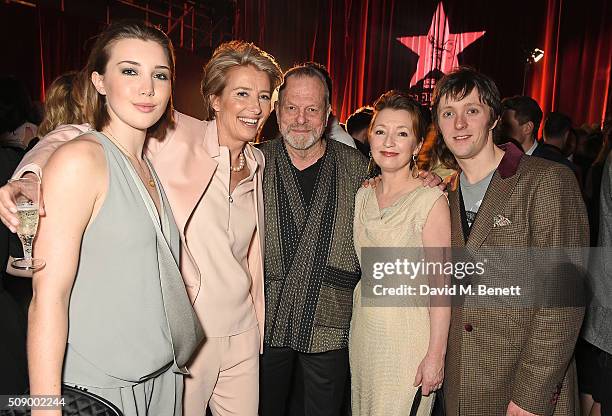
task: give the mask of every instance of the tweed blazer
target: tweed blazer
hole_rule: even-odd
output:
[[[505,415],[510,400],[525,410],[540,415],[578,415],[577,390],[573,352],[584,313],[584,307],[544,308],[490,307],[484,308],[453,307],[447,352],[444,387],[446,414],[450,416],[460,415],[464,416]],[[466,247],[475,249],[483,247],[556,247],[587,247],[589,242],[587,214],[575,176],[566,166],[539,158],[524,155],[513,143],[501,147],[506,151],[490,183],[466,241],[462,224],[459,187],[449,192],[449,201],[451,212],[451,235],[453,247]],[[509,220],[507,226],[494,226],[494,219],[500,215]]]
[[[185,237],[185,230],[189,225],[190,218],[213,176],[217,165],[213,157],[219,155],[219,146],[215,122],[202,121],[175,111],[175,127],[167,132],[165,138],[148,138],[145,151],[161,181],[171,206],[181,237],[180,269],[190,298],[195,303],[199,291],[202,275],[206,276],[206,265],[196,265]],[[263,243],[261,235],[264,229],[262,179],[265,163],[263,155],[257,148],[251,147],[259,167],[254,177],[255,186],[254,199],[256,222],[256,231],[248,251],[248,268],[252,278],[251,292],[261,336],[261,348],[263,352],[263,333],[265,318],[263,278]],[[41,176],[41,169],[55,150],[65,142],[90,129],[88,125],[64,125],[46,135],[24,158],[13,176],[20,176],[26,171],[31,171]],[[203,236],[206,231],[202,230]]]

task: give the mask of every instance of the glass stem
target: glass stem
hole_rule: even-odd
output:
[[[24,241],[22,245],[23,246],[24,258],[27,259],[32,259],[32,250],[33,236],[24,236]]]

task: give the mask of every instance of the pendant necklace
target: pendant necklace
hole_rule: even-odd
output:
[[[119,150],[138,165],[140,169],[144,174],[144,170],[141,164],[136,157],[135,157],[115,138],[113,134],[108,131],[109,138],[119,149]],[[153,178],[150,170],[147,165],[146,171],[148,174],[148,184],[151,188],[155,188],[156,186],[155,182]]]

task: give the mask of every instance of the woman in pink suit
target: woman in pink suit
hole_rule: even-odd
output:
[[[263,214],[262,177],[264,166],[263,154],[249,144],[271,111],[271,94],[281,80],[280,69],[270,56],[252,45],[241,42],[231,42],[220,46],[204,69],[202,88],[206,109],[204,144],[207,156],[199,160],[205,173],[200,178],[199,190],[205,190],[190,217],[176,218],[179,224],[186,222],[185,240],[200,271],[200,278],[193,281],[184,280],[194,295],[194,306],[204,329],[206,339],[194,356],[189,367],[191,376],[186,377],[184,403],[185,416],[203,416],[207,402],[214,415],[256,415],[258,402],[259,354],[262,345],[264,317],[263,270]],[[167,162],[176,170],[176,159],[166,156]]]
[[[181,235],[181,271],[186,287],[205,332],[205,339],[187,365],[190,375],[185,378],[184,411],[185,416],[204,416],[207,404],[215,415],[257,415],[258,402],[259,354],[262,347],[264,316],[263,269],[263,212],[262,179],[264,159],[260,151],[249,144],[270,112],[272,91],[280,84],[282,73],[274,58],[252,44],[234,40],[219,46],[204,69],[202,88],[206,111],[206,122],[175,112],[175,127],[162,138],[150,138],[144,150],[155,169],[165,190]],[[24,159],[15,174],[20,176],[29,171],[40,175],[40,169],[54,149],[62,143],[75,137],[88,126],[62,126],[45,137]],[[8,185],[0,189],[0,217],[13,231],[16,223],[11,197],[12,189]]]

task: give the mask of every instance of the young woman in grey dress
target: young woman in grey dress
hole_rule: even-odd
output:
[[[352,397],[352,415],[357,416],[392,416],[409,415],[418,385],[422,387],[423,398],[417,414],[421,416],[430,414],[433,405],[434,391],[440,389],[443,380],[444,362],[450,318],[450,308],[445,306],[427,307],[362,307],[361,282],[355,287],[349,345]],[[448,203],[440,188],[423,187],[423,179],[419,178],[415,161],[422,144],[426,129],[418,103],[403,92],[389,91],[381,96],[374,105],[374,115],[369,130],[369,140],[372,158],[381,169],[381,180],[375,188],[361,188],[356,195],[354,226],[354,243],[361,262],[361,247],[450,247],[450,217]]]
[[[171,42],[163,32],[138,22],[112,24],[97,39],[83,73],[91,80],[85,88],[85,115],[93,130],[63,145],[51,157],[42,172],[46,215],[42,217],[34,249],[37,256],[45,259],[46,267],[34,273],[34,294],[29,312],[28,353],[31,394],[60,394],[62,383],[83,387],[115,404],[126,415],[181,415],[184,365],[199,341],[201,330],[190,303],[177,266],[179,236],[167,199],[154,171],[142,151],[147,134],[163,135],[163,131],[172,121],[171,91],[174,72],[174,58]],[[53,412],[43,410],[42,415],[51,416]]]

